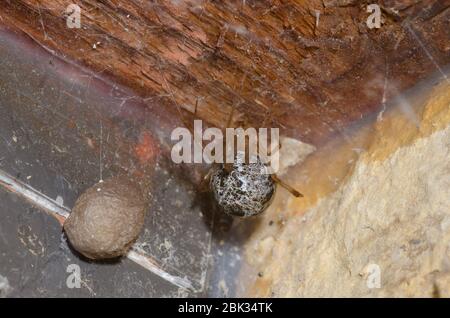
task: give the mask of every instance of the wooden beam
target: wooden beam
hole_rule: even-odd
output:
[[[450,61],[449,33],[450,1],[376,1],[382,8],[384,22],[380,29],[369,29],[366,24],[368,14],[366,1],[309,0],[299,1],[210,1],[202,0],[168,1],[118,0],[103,1],[85,0],[18,0],[1,2],[0,22],[25,33],[43,46],[65,57],[132,88],[143,97],[161,101],[162,105],[179,106],[192,113],[198,98],[198,116],[212,124],[221,127],[225,124],[232,107],[237,107],[234,125],[245,124],[258,128],[264,121],[273,127],[281,127],[283,133],[310,143],[319,144],[331,135],[339,133],[350,124],[377,111],[383,100],[403,91]],[[81,29],[69,29],[66,24],[66,8],[73,2],[81,7]]]

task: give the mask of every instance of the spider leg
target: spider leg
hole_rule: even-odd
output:
[[[184,126],[191,131],[192,134],[193,130],[192,125],[191,126],[184,115],[182,110],[181,107],[176,100],[173,92],[170,86],[163,73],[161,71],[160,73],[170,97],[175,106],[179,116]],[[196,112],[197,105],[198,101],[198,98],[197,101],[195,111]]]
[[[296,190],[292,187],[285,183],[281,180],[274,174],[271,175],[271,176],[274,182],[278,183],[281,186],[287,190],[293,195],[296,197],[303,197],[303,194],[302,194]]]
[[[199,98],[197,97],[196,101],[193,116],[194,114],[194,118],[196,118],[197,114],[198,104]]]
[[[232,128],[230,127],[233,119],[234,109],[235,111],[236,104],[233,104],[233,105],[230,112],[228,117],[226,127],[224,128]]]

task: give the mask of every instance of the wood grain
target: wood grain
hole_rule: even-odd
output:
[[[332,135],[342,133],[344,128],[380,109],[382,101],[408,88],[450,61],[449,27],[450,1],[369,1],[381,4],[384,23],[380,29],[370,29],[366,26],[368,1],[311,0],[267,1],[213,1],[199,0],[177,1],[105,0],[100,1],[50,0],[18,0],[14,1],[1,1],[0,22],[28,35],[45,47],[100,74],[130,87],[150,102],[159,102],[164,107],[173,107],[177,104],[191,113],[198,98],[198,116],[214,125],[222,128],[232,107],[236,107],[235,125],[248,125],[259,128],[263,124],[281,128],[284,134],[318,145]],[[69,29],[66,25],[66,6],[76,2],[81,8],[81,29]]]

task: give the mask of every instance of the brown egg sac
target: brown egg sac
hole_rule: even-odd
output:
[[[79,252],[90,259],[105,259],[118,257],[124,255],[138,236],[143,226],[147,203],[139,186],[126,177],[118,176],[98,183],[85,191],[78,199],[64,225],[64,229],[72,246]]]

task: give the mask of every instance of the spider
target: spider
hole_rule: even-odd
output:
[[[204,178],[204,182],[208,183],[210,192],[211,192],[220,210],[229,215],[245,218],[255,216],[264,212],[268,207],[273,199],[277,184],[283,187],[296,197],[304,197],[301,193],[282,181],[273,173],[267,173],[266,166],[258,155],[252,161],[246,154],[247,151],[242,151],[237,150],[234,154],[234,159],[233,163],[214,163]],[[179,105],[177,105],[178,111],[185,126],[192,131],[191,127],[183,116]],[[227,120],[227,127],[231,126],[235,106],[234,104]],[[198,102],[197,98],[194,110],[194,118],[197,114]],[[247,150],[249,145],[246,143]]]

